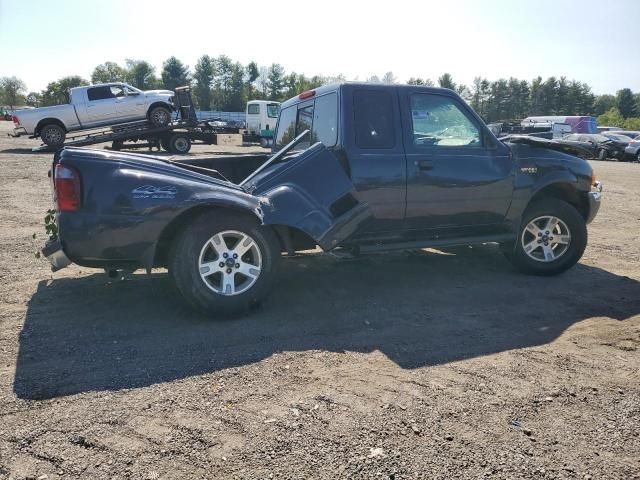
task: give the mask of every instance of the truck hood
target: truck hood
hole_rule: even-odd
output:
[[[591,156],[593,152],[588,148],[582,147],[574,143],[565,142],[561,140],[547,139],[539,137],[524,135],[508,135],[499,139],[505,143],[520,144],[524,144],[536,147],[544,148],[557,151],[571,155],[578,156],[582,155]]]

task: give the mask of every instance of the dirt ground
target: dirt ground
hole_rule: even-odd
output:
[[[343,259],[327,254],[305,254],[284,261],[281,281],[262,309],[249,318],[218,322],[190,312],[170,293],[166,273],[136,274],[123,281],[110,281],[102,272],[73,266],[52,275],[46,262],[33,256],[44,238],[43,217],[52,199],[46,175],[52,155],[30,153],[35,140],[7,138],[10,122],[0,122],[0,478],[22,479],[87,478],[93,479],[260,478],[532,478],[627,479],[640,477],[640,164],[593,162],[605,189],[603,208],[589,230],[589,245],[580,264],[562,276],[541,279],[516,273],[494,246],[408,252]],[[195,147],[193,153],[215,152],[217,147]]]

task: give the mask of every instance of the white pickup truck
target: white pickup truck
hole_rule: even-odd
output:
[[[125,83],[107,83],[70,89],[70,104],[16,111],[13,117],[15,125],[12,136],[30,135],[30,138],[40,137],[44,143],[50,146],[58,146],[64,143],[67,133],[69,132],[146,119],[154,126],[164,126],[171,122],[172,113],[175,109],[173,102],[174,92],[167,90],[142,91]]]

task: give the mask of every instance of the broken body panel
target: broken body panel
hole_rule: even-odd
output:
[[[243,187],[227,180],[212,170],[207,174],[189,170],[187,166],[157,158],[133,154],[119,154],[83,149],[65,149],[54,161],[82,172],[82,211],[58,213],[58,222],[61,245],[68,258],[76,264],[92,267],[105,267],[111,265],[151,268],[158,265],[157,248],[170,227],[192,212],[212,207],[232,208],[253,215],[262,225],[291,227],[305,233],[326,251],[332,249],[353,233],[371,216],[367,205],[354,201],[353,185],[333,154],[321,144],[317,143],[294,157],[269,166]]]

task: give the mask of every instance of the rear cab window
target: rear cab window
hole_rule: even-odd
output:
[[[249,104],[247,108],[247,114],[256,115],[260,114],[260,105],[258,104]]]
[[[327,147],[333,147],[337,144],[338,118],[338,94],[334,91],[288,107],[281,110],[276,134],[275,150],[278,150],[284,146],[305,130],[309,129],[311,133],[310,137],[300,143],[297,149],[303,149],[317,142],[321,142]]]

